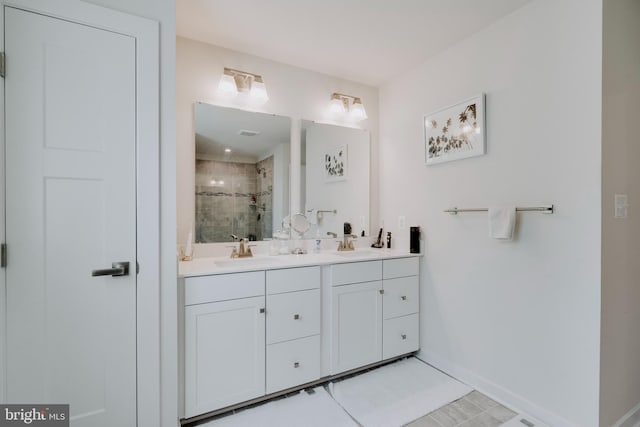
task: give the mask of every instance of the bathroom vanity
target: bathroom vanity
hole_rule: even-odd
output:
[[[264,257],[240,260],[216,258],[203,258],[180,264],[180,330],[182,406],[181,418],[193,419],[205,414],[212,414],[331,378],[417,351],[419,347],[419,254],[379,251],[364,251],[345,254],[329,253]]]

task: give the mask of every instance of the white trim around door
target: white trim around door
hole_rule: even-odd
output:
[[[137,146],[136,150],[137,188],[137,257],[140,267],[137,284],[137,314],[136,318],[137,346],[137,417],[139,426],[161,426],[160,413],[160,187],[159,166],[160,159],[159,110],[160,101],[159,62],[159,24],[154,21],[86,3],[78,0],[58,0],[54,1],[30,0],[2,0],[0,15],[0,46],[4,46],[4,6],[9,6],[127,35],[136,39],[136,120]],[[0,341],[0,402],[4,402],[6,397],[5,383],[6,371],[5,348],[6,302],[6,286],[4,272],[0,277]],[[4,128],[4,84],[0,88],[0,96],[3,101],[0,105],[0,198],[0,241],[5,242],[5,213]],[[11,59],[7,58],[9,73]]]

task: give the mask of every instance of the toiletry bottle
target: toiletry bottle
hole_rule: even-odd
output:
[[[414,226],[410,227],[410,253],[420,253],[420,227],[418,226]]]
[[[387,232],[387,248],[390,249],[391,247],[391,234],[392,234],[391,232]]]
[[[316,239],[315,242],[315,247],[314,249],[315,253],[319,253],[321,250],[321,243],[322,243],[321,239]]]

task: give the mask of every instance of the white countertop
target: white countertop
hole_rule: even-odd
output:
[[[273,256],[259,255],[248,258],[212,257],[195,258],[191,261],[180,261],[179,266],[179,278],[251,271],[332,264],[410,257],[419,257],[423,254],[414,254],[403,251],[384,249],[368,249],[341,252],[335,251],[322,251],[318,253],[312,253],[301,255],[277,255]]]

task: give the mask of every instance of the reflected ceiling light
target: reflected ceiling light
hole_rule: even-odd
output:
[[[218,90],[220,94],[234,96],[240,93],[246,93],[252,101],[261,104],[267,102],[269,98],[267,92],[262,76],[255,74],[225,67],[218,86]]]
[[[366,120],[368,116],[360,98],[354,96],[338,93],[333,93],[329,105],[329,111],[335,115],[341,115],[348,114],[349,117],[356,121]]]
[[[232,150],[229,148],[225,148],[224,151],[226,153],[231,153]]]

